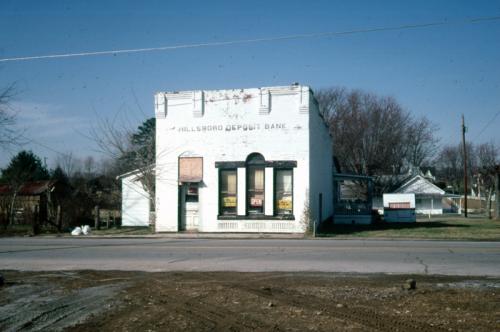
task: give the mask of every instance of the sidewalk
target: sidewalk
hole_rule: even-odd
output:
[[[201,233],[193,232],[176,232],[174,233],[162,233],[138,235],[138,234],[133,235],[121,234],[106,234],[98,235],[94,234],[78,236],[72,236],[69,234],[64,234],[63,237],[84,238],[136,238],[146,238],[191,239],[302,239],[306,237],[301,233],[211,233],[199,232]]]

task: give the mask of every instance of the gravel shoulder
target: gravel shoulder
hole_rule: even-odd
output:
[[[277,273],[197,272],[161,272],[155,273],[110,271],[29,272],[3,271],[6,282],[0,289],[0,331],[35,331],[40,330],[63,331],[162,331],[166,330],[231,331],[273,330],[278,331],[303,331],[308,330],[331,331],[485,331],[500,330],[500,278],[433,276],[381,275],[318,273]],[[403,289],[409,277],[416,280],[416,290]]]

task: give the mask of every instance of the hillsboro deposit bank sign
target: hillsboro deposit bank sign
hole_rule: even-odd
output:
[[[244,131],[274,130],[284,130],[288,129],[285,123],[256,123],[254,124],[228,124],[224,125],[220,124],[216,125],[187,126],[176,127],[172,127],[169,129],[170,131],[185,132],[212,132],[223,131],[227,132]],[[294,129],[299,129],[301,128],[295,125]]]

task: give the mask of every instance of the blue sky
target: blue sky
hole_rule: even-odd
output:
[[[0,87],[16,82],[17,92],[13,105],[18,112],[18,124],[28,137],[36,142],[26,145],[53,167],[58,151],[81,157],[89,155],[99,156],[92,141],[85,137],[100,118],[119,118],[134,126],[153,115],[153,94],[157,91],[236,88],[282,85],[299,82],[315,89],[331,86],[343,86],[362,89],[379,94],[393,96],[415,116],[424,115],[440,126],[438,134],[442,144],[458,143],[460,139],[460,115],[464,113],[469,129],[468,138],[476,142],[492,142],[500,146],[500,116],[491,121],[500,109],[500,20],[473,24],[454,24],[420,29],[378,32],[335,37],[315,38],[142,53],[25,61],[0,63]],[[0,58],[149,47],[334,31],[340,31],[441,21],[458,21],[477,17],[500,16],[500,1],[251,1],[43,1],[1,0],[0,5]],[[15,150],[0,152],[0,168],[6,164]]]

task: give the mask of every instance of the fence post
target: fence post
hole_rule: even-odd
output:
[[[62,223],[61,206],[59,205],[57,205],[56,214],[56,220],[58,231],[61,232],[62,230]]]
[[[97,204],[94,209],[95,219],[95,229],[99,230],[100,228],[99,210],[99,206]]]
[[[34,213],[32,223],[32,231],[33,235],[37,235],[38,233],[39,215],[39,205],[35,205]]]

